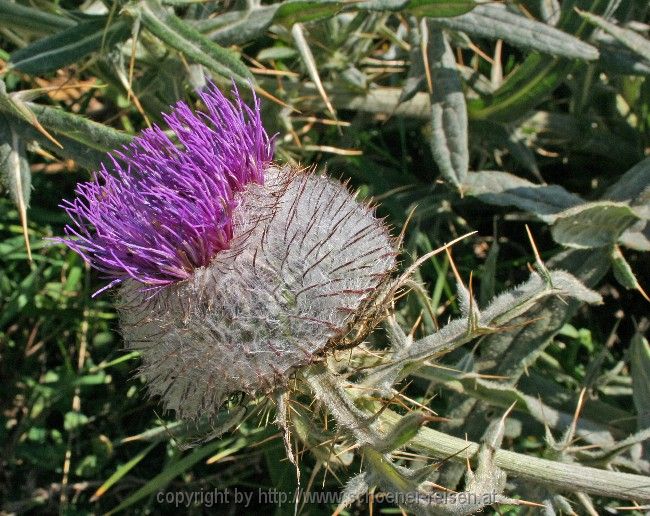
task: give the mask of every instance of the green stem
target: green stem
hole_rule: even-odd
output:
[[[500,449],[495,452],[494,460],[496,465],[512,477],[548,486],[561,491],[582,492],[595,495],[623,499],[634,500],[638,502],[650,502],[650,477],[588,467],[573,463],[563,463]],[[409,446],[418,451],[426,453],[438,458],[462,462],[475,457],[479,449],[479,444],[463,440],[429,428],[422,428],[415,438],[409,442]],[[390,426],[396,424],[402,416],[387,409],[382,413],[380,420]]]

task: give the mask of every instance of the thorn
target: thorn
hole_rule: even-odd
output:
[[[258,86],[254,86],[254,90],[262,96],[281,106],[301,115],[303,113],[294,107],[287,104],[262,88]]]
[[[502,417],[501,419],[505,424],[505,420],[509,415],[517,404],[517,400],[515,400],[509,407],[505,412]]]
[[[466,463],[467,471],[470,473],[472,473],[472,471],[470,462],[469,457],[466,457]],[[465,441],[468,442],[468,437],[466,432],[465,435]],[[469,448],[469,443],[468,446]]]
[[[398,279],[393,286],[392,289],[394,291],[401,287],[409,276],[422,264],[432,257],[451,247],[458,242],[468,237],[477,233],[477,231],[473,231],[463,235],[440,247],[422,256],[413,263]]]
[[[455,279],[459,285],[461,285],[464,290],[467,290],[461,276],[460,275],[457,269],[450,250],[447,246],[445,249],[445,251],[448,257]]]
[[[422,18],[420,23],[421,43],[422,60],[424,65],[427,84],[429,94],[432,95],[433,93],[433,87],[431,74],[430,65],[428,58],[428,53],[429,33],[426,21],[426,18]]]
[[[396,243],[396,249],[400,249],[403,243],[406,231],[409,224],[412,220],[414,216],[418,206],[416,205],[411,208],[408,214],[404,224],[398,236]]]
[[[537,271],[547,283],[548,285],[552,287],[552,283],[551,276],[549,271],[542,260],[534,240],[532,234],[528,225],[526,224],[525,226],[530,243],[534,253],[537,267]]]
[[[584,405],[584,397],[586,393],[586,386],[581,389],[575,412],[564,444],[567,446],[573,439],[577,425],[578,420],[582,409]]]

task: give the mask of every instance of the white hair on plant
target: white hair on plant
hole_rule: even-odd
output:
[[[193,418],[215,412],[228,395],[239,392],[250,393],[270,392],[286,385],[296,368],[321,360],[327,350],[340,344],[355,322],[373,316],[372,302],[395,265],[394,243],[383,223],[375,217],[371,208],[357,201],[343,185],[325,176],[284,167],[270,167],[265,174],[265,184],[250,183],[242,192],[233,215],[234,234],[230,249],[217,254],[209,265],[196,269],[189,280],[169,286],[152,296],[135,281],[126,281],[120,289],[118,306],[123,334],[128,347],[143,351],[142,373],[147,379],[150,393],[161,398],[166,409],[174,410],[181,418]]]

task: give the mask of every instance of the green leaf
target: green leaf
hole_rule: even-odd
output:
[[[623,233],[619,239],[619,243],[629,248],[640,251],[650,251],[650,221],[642,220],[633,225]]]
[[[106,153],[109,149],[102,150],[90,147],[86,145],[61,134],[57,133],[57,140],[62,146],[53,145],[52,141],[46,138],[31,125],[10,115],[6,115],[11,121],[12,126],[19,135],[22,140],[35,142],[44,148],[65,159],[69,159],[74,161],[82,167],[92,170],[97,168],[106,157]]]
[[[490,119],[495,121],[510,122],[518,119],[541,102],[556,89],[577,66],[577,62],[538,53],[533,53],[506,78],[502,84],[493,94],[477,99],[473,99],[468,102],[468,115],[474,119]],[[577,37],[588,37],[591,31],[573,9],[577,4],[584,7],[588,7],[595,12],[602,12],[609,4],[608,0],[570,0],[563,3],[563,14],[557,28]]]
[[[286,0],[279,5],[277,10],[274,15],[273,23],[281,23],[290,26],[296,23],[300,23],[314,21],[331,17],[338,13],[346,3],[333,0]]]
[[[481,171],[468,173],[464,186],[464,191],[468,194],[476,197],[484,202],[500,206],[513,206],[531,213],[547,223],[554,221],[557,214],[571,207],[583,204],[584,200],[578,196],[567,191],[559,185],[538,185],[509,173],[497,171]]]
[[[74,411],[70,411],[65,414],[64,419],[64,428],[68,431],[75,430],[87,424],[89,420],[87,416],[81,413]]]
[[[52,36],[41,39],[11,54],[10,66],[26,73],[33,74],[41,74],[49,72],[78,61],[91,53],[125,41],[130,36],[130,26],[125,19],[121,19],[109,25],[109,17],[101,16],[94,19],[86,21]]]
[[[255,39],[265,32],[272,23],[279,4],[258,6],[246,10],[227,12],[212,18],[197,20],[193,23],[194,27],[210,39],[222,45],[242,44]]]
[[[641,430],[646,428],[650,428],[650,346],[647,340],[638,329],[632,339],[629,354],[629,359],[631,370],[634,403],[636,407],[638,416],[638,428]]]
[[[18,28],[29,31],[35,34],[48,34],[71,27],[76,26],[76,21],[70,18],[50,13],[41,8],[34,8],[22,5],[9,0],[0,0],[0,18],[4,20],[11,20],[11,28]]]
[[[516,163],[524,167],[534,175],[539,178],[540,174],[535,155],[530,146],[519,134],[508,125],[492,122],[488,120],[475,120],[470,126],[471,131],[478,134],[493,145],[506,148]]]
[[[112,475],[95,491],[90,500],[91,502],[95,501],[105,494],[108,490],[137,465],[158,443],[154,442],[147,447],[124,464],[118,467]]]
[[[404,7],[405,11],[416,16],[437,18],[435,17],[449,17],[458,16],[468,12],[475,8],[478,4],[473,0],[410,0]]]
[[[396,425],[382,438],[382,440],[374,445],[374,449],[382,453],[389,453],[407,444],[419,431],[423,424],[427,422],[429,418],[420,412],[414,411],[408,413],[400,419]]]
[[[0,114],[0,180],[2,184],[7,190],[11,199],[21,212],[29,205],[31,191],[31,173],[27,159],[25,155],[24,145],[17,133],[10,123],[10,119]]]
[[[443,17],[458,16],[468,12],[475,8],[477,4],[474,0],[368,0],[352,4],[351,8],[359,10],[382,11],[405,11],[411,14],[422,17]]]
[[[298,55],[297,49],[291,47],[279,46],[275,46],[266,48],[260,51],[256,57],[257,61],[272,60],[282,60],[292,58]]]
[[[133,137],[106,125],[95,122],[84,117],[53,107],[27,102],[26,106],[33,112],[40,123],[49,130],[67,137],[88,147],[105,152],[115,149],[130,142]]]
[[[602,198],[618,202],[626,202],[635,207],[635,211],[643,218],[650,219],[650,158],[645,158],[620,177],[616,183],[609,187]]]
[[[485,4],[477,7],[468,13],[457,17],[431,20],[432,24],[439,27],[464,32],[471,36],[492,39],[501,39],[517,47],[573,59],[596,60],[600,55],[596,48],[565,32],[549,25],[510,12],[504,6],[492,4]]]
[[[480,300],[481,306],[486,306],[490,300],[494,297],[496,289],[496,278],[498,261],[498,257],[500,249],[497,238],[495,238],[491,245],[485,261],[482,268],[480,287]]]
[[[492,94],[479,99],[472,99],[468,101],[468,113],[471,118],[479,120],[488,119],[503,122],[512,122],[533,108],[562,83],[565,78],[575,67],[574,63],[536,53],[531,55],[502,83],[501,87]]]
[[[430,143],[433,156],[443,177],[460,189],[467,175],[469,162],[467,113],[462,85],[457,71],[454,54],[442,30],[423,24],[422,44],[427,50],[427,56],[431,77],[431,116],[432,132]]]
[[[646,38],[632,30],[620,27],[597,15],[587,12],[579,11],[580,15],[592,24],[602,29],[611,35],[631,50],[635,52],[645,60],[650,61],[650,42]]]
[[[644,59],[638,54],[632,51],[627,47],[608,35],[598,37],[597,41],[600,54],[600,62],[603,69],[606,70],[608,75],[616,74],[625,75],[650,75],[650,61]]]
[[[632,208],[626,204],[607,201],[598,201],[600,202],[587,203],[570,208],[557,215],[551,231],[556,242],[570,247],[583,248],[589,248],[613,245],[625,230],[638,220],[638,216]]]
[[[237,54],[218,45],[176,16],[162,7],[157,0],[147,0],[140,5],[141,9],[137,14],[141,15],[144,27],[163,42],[219,75],[234,80],[241,85],[248,86],[249,81],[254,83],[254,79],[248,68],[242,63]]]
[[[163,489],[174,478],[193,466],[198,462],[225,445],[223,441],[217,440],[201,448],[199,448],[177,461],[169,465],[161,472],[125,499],[117,506],[107,513],[107,516],[124,510],[143,498],[155,492]]]
[[[650,302],[650,300],[634,274],[631,267],[621,252],[618,246],[614,246],[612,253],[612,266],[614,275],[616,279],[621,285],[627,289],[634,289],[639,291],[644,298]]]
[[[194,21],[193,26],[212,40],[224,45],[242,44],[260,37],[274,23],[290,26],[297,23],[314,21],[331,17],[338,13],[344,6],[344,2],[332,0],[317,1],[313,0],[285,0],[284,2],[271,5],[253,6],[244,10],[227,12],[212,18]]]
[[[24,143],[11,123],[11,118],[0,114],[0,181],[8,191],[11,199],[17,207],[23,231],[23,235],[28,258],[31,262],[32,257],[27,224],[27,209],[29,205],[31,190],[31,172],[28,160],[25,154]]]

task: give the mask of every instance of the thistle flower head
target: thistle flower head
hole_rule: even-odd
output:
[[[296,369],[323,358],[328,351],[342,343],[356,324],[372,322],[382,307],[377,298],[395,264],[395,246],[387,230],[370,207],[357,201],[344,185],[325,176],[287,166],[271,165],[271,143],[261,124],[257,102],[253,109],[243,105],[235,91],[235,104],[230,103],[213,87],[201,95],[208,112],[196,113],[180,102],[165,119],[178,143],[157,128],[147,130],[113,160],[112,170],[104,168],[89,182],[77,187],[77,198],[65,206],[73,221],[64,242],[120,284],[117,300],[121,329],[128,347],[142,351],[142,374],[147,378],[150,393],[160,397],[166,407],[186,419],[214,413],[229,395],[239,392],[256,394],[284,388]]]
[[[214,85],[199,95],[208,112],[193,112],[185,102],[178,102],[171,113],[162,116],[172,135],[155,126],[146,130],[129,145],[111,156],[111,167],[102,166],[89,182],[79,184],[76,189],[77,198],[63,205],[73,222],[65,228],[67,236],[63,241],[116,283],[132,278],[142,284],[157,287],[187,279],[196,268],[208,265],[216,253],[228,248],[233,235],[232,214],[236,204],[235,195],[249,183],[264,183],[263,171],[272,158],[272,144],[261,123],[257,98],[253,110],[244,104],[234,89],[235,103],[230,103]]]

